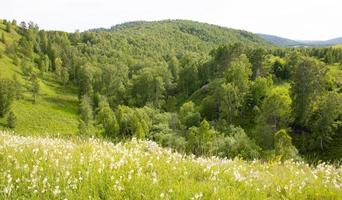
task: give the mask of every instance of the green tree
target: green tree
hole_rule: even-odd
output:
[[[220,86],[219,90],[220,96],[220,101],[219,108],[220,116],[223,120],[224,118],[228,124],[232,124],[234,120],[238,116],[239,112],[239,108],[240,108],[242,104],[242,100],[239,96],[239,90],[234,86],[230,83],[224,83]]]
[[[39,92],[40,88],[39,80],[36,74],[32,73],[30,79],[29,78],[30,82],[30,90],[32,94],[33,99],[33,103],[36,103],[36,99]]]
[[[110,107],[108,103],[106,98],[102,97],[99,104],[97,111],[97,114],[96,118],[97,122],[103,126],[105,135],[115,137],[117,136],[117,133],[119,129],[119,126],[116,117],[114,113]]]
[[[6,38],[4,33],[2,33],[1,40],[3,44],[6,44]]]
[[[11,23],[6,23],[6,31],[9,33],[13,32],[12,31],[12,27]]]
[[[20,52],[28,58],[31,59],[33,58],[34,51],[33,50],[34,46],[33,45],[33,41],[29,39],[26,37],[22,37],[19,41],[19,45],[20,49],[19,47]]]
[[[173,81],[177,82],[179,77],[180,64],[179,61],[176,56],[171,56],[171,57],[168,62],[168,67],[172,75],[173,79]]]
[[[221,118],[224,118],[230,125],[238,117],[240,113],[240,109],[244,102],[246,94],[248,93],[250,85],[249,79],[251,75],[251,65],[249,62],[247,57],[243,54],[238,57],[238,59],[231,60],[230,67],[226,69],[225,74],[225,79],[226,83],[221,84],[219,91],[220,100],[219,107]]]
[[[244,51],[244,49],[241,43],[236,43],[234,44],[226,45],[218,47],[218,48],[211,51],[210,54],[213,58],[213,60],[210,66],[210,71],[209,73],[211,77],[219,77],[224,73],[226,69],[230,67],[230,65],[233,60],[238,58]]]
[[[23,60],[21,64],[21,69],[24,75],[24,76],[28,77],[32,76],[33,72],[33,68],[27,61]]]
[[[231,158],[237,157],[241,157],[245,159],[254,159],[259,158],[261,150],[261,149],[255,142],[255,141],[249,138],[241,127],[237,127],[231,126],[229,131],[230,132],[225,135],[229,135],[228,136],[224,138],[224,144],[219,151],[220,151],[221,156],[223,156]]]
[[[298,63],[295,69],[293,77],[293,84],[291,88],[291,92],[293,101],[293,109],[295,118],[297,123],[303,126],[305,126],[312,112],[312,110],[316,97],[318,97],[324,88],[325,73],[326,73],[325,67],[323,63],[313,58],[303,57]]]
[[[280,130],[274,134],[274,147],[276,156],[278,156],[281,160],[285,160],[292,159],[299,160],[300,158],[298,154],[298,151],[295,146],[292,145],[292,140],[290,136],[287,133],[285,129],[282,129]]]
[[[22,86],[18,79],[16,74],[13,75],[13,79],[15,90],[15,96],[17,100],[21,99],[23,97],[23,93]]]
[[[56,59],[55,57],[54,64],[55,68],[55,72],[57,76],[57,77],[61,77],[62,70],[62,66],[63,62],[62,62],[61,58],[57,57]]]
[[[271,93],[263,102],[261,108],[261,112],[257,119],[257,132],[256,139],[260,146],[266,149],[272,149],[274,145],[274,139],[273,134],[279,130],[283,128],[287,128],[291,120],[291,99],[288,92],[286,88],[275,88]]]
[[[79,112],[80,118],[87,126],[93,118],[93,112],[91,104],[91,101],[89,97],[85,95],[83,96],[82,96],[80,101]]]
[[[87,64],[83,66],[82,66],[79,73],[79,82],[78,80],[79,88],[79,97],[86,95],[91,96],[93,92],[93,84],[92,86],[93,80],[93,74],[91,70],[92,67],[88,64]]]
[[[119,133],[121,137],[125,138],[130,137],[145,138],[149,134],[152,124],[152,122],[150,118],[146,112],[144,108],[132,108],[125,106],[120,105],[117,109],[117,119],[120,129]]]
[[[337,130],[342,127],[342,95],[335,92],[329,92],[321,98],[315,107],[312,115],[309,122],[310,126],[310,129],[313,134],[313,147],[319,148],[323,150],[328,147],[329,143],[332,139],[332,135],[333,137],[336,133],[336,129]]]
[[[261,75],[262,67],[263,67],[263,63],[265,55],[265,50],[261,48],[257,48],[252,50],[249,55],[250,62],[252,63],[252,72],[253,70],[252,76],[252,80],[254,80],[259,76]]]
[[[69,73],[67,68],[66,67],[62,67],[61,73],[60,76],[61,81],[64,87],[65,87],[67,83],[69,80]]]
[[[266,78],[264,77],[257,77],[255,81],[251,82],[250,90],[246,96],[246,98],[242,107],[242,110],[241,117],[245,127],[254,127],[256,120],[257,117],[260,113],[261,106],[265,98],[271,93],[271,89],[273,85],[273,82],[271,77]]]
[[[13,111],[10,111],[7,117],[7,126],[12,129],[14,129],[16,126],[16,117]]]
[[[41,55],[39,61],[39,66],[38,66],[41,72],[44,73],[49,71],[50,65],[50,60],[48,56],[49,55],[44,54],[46,55]]]
[[[180,70],[178,82],[178,86],[184,94],[187,97],[193,93],[198,87],[198,72],[197,65],[194,63],[189,62]]]
[[[13,82],[7,79],[0,79],[0,117],[4,117],[6,113],[10,110],[10,107],[13,102],[15,95],[15,91]]]
[[[249,79],[252,73],[251,69],[251,65],[246,55],[242,54],[243,55],[240,55],[238,59],[234,59],[231,63],[229,68],[225,71],[225,77],[227,82],[232,84],[233,85],[239,90],[239,94],[242,96],[247,93],[250,83]]]
[[[179,119],[182,124],[186,127],[188,128],[194,126],[198,126],[200,122],[201,118],[201,116],[199,112],[195,109],[195,104],[191,101],[185,103],[180,107],[179,112]]]
[[[204,119],[200,124],[199,127],[191,127],[187,133],[188,147],[192,153],[196,154],[197,155],[210,155],[212,152],[213,138],[214,138],[216,134],[215,130],[211,129],[211,128],[208,122]]]
[[[274,75],[279,79],[284,80],[288,80],[290,77],[291,73],[290,68],[288,68],[284,61],[284,60],[277,58],[272,65],[272,70]]]
[[[159,107],[161,106],[161,99],[162,101],[164,97],[165,89],[164,82],[162,77],[157,70],[158,70],[158,68],[154,69],[155,68],[143,68],[139,73],[139,74],[133,77],[133,86],[132,90],[133,96],[138,106],[144,106],[147,102],[153,103],[154,106]]]

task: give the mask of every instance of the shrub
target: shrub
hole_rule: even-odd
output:
[[[287,134],[286,130],[282,129],[280,130],[274,134],[274,147],[276,156],[280,157],[281,160],[286,160],[291,159],[298,160],[299,158],[297,149],[292,145],[291,137]]]
[[[243,129],[239,127],[231,127],[231,131],[230,136],[225,137],[225,142],[222,151],[224,156],[232,158],[237,157],[241,157],[247,159],[254,159],[259,157],[260,155],[261,148],[256,144],[254,140],[253,140],[248,137]]]
[[[12,129],[14,129],[16,126],[16,117],[13,111],[12,111],[10,112],[9,113],[7,119],[7,126]]]

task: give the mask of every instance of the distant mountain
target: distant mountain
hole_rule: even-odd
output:
[[[297,41],[289,39],[276,36],[272,35],[262,34],[257,34],[264,39],[273,43],[277,45],[284,46],[295,46],[299,44],[301,44]]]
[[[319,41],[303,40],[294,40],[277,36],[265,34],[257,34],[261,37],[266,40],[278,45],[286,47],[306,47],[325,46],[332,46],[340,44],[342,44],[342,37],[332,39],[323,41]]]

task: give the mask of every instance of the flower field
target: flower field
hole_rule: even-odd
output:
[[[290,161],[283,163],[278,162],[244,161],[239,159],[197,158],[176,153],[160,147],[156,143],[149,141],[139,141],[134,139],[126,143],[115,144],[97,139],[60,139],[16,136],[11,133],[1,132],[0,137],[0,199],[342,199],[342,167],[324,164],[312,167],[302,162],[294,162]]]

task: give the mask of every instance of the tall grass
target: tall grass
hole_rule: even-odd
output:
[[[15,136],[10,133],[2,132],[0,136],[0,199],[342,199],[342,167],[322,163],[314,168],[302,162],[294,162],[290,161],[283,163],[277,162],[245,161],[238,159],[233,160],[214,158],[197,158],[176,153],[162,148],[150,141],[138,141],[134,139],[128,142],[115,144],[97,139],[80,139],[76,138],[71,140],[34,137]]]

